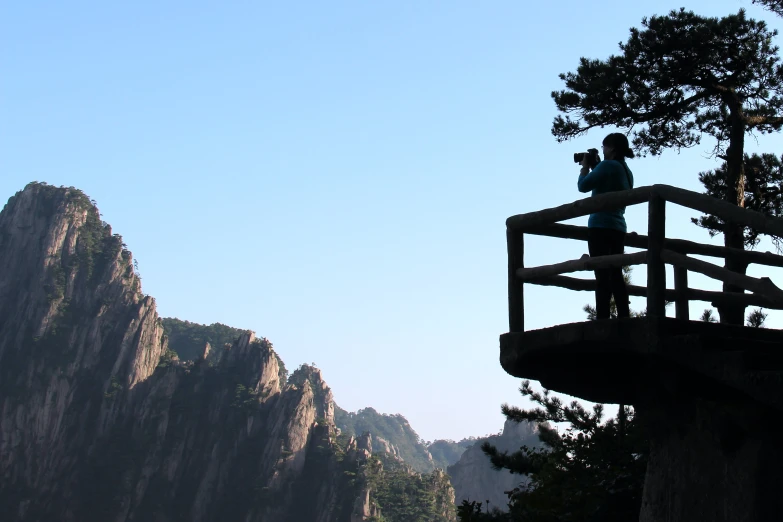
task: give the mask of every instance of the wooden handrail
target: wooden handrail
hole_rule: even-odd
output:
[[[667,201],[718,217],[724,221],[750,227],[762,233],[783,237],[783,218],[774,218],[753,210],[745,209],[710,196],[663,184],[657,184],[623,191],[612,192],[582,199],[556,207],[509,217],[506,221],[507,228],[527,232],[528,228],[554,223],[598,212],[607,211],[648,201],[651,195],[655,194]]]
[[[567,273],[633,265],[644,264],[647,260],[647,252],[637,252],[639,253],[601,256],[592,258],[586,255],[579,259],[564,262],[550,265],[528,268],[520,268],[516,270],[516,277],[523,281],[528,281],[539,278]]]
[[[783,304],[783,291],[779,288],[768,278],[756,278],[742,274],[699,260],[668,250],[661,250],[661,259],[667,263],[685,268],[734,285],[764,296],[773,301]]]
[[[667,201],[718,217],[725,222],[729,222],[753,228],[762,233],[780,237],[783,237],[783,218],[770,217],[760,212],[743,208],[705,194],[701,194],[668,185],[653,185],[653,191],[659,195]]]
[[[761,233],[783,238],[783,219],[770,217],[758,212],[742,208],[709,196],[666,185],[659,184],[598,195],[548,209],[512,216],[506,220],[508,253],[509,323],[510,332],[524,332],[524,283],[553,285],[576,290],[595,290],[595,282],[563,277],[564,273],[647,263],[647,287],[629,286],[629,294],[647,296],[647,315],[665,317],[665,300],[676,301],[676,316],[688,320],[688,300],[707,300],[713,303],[744,306],[754,305],[783,310],[783,291],[766,278],[758,279],[689,257],[685,254],[710,256],[783,268],[783,256],[704,244],[683,240],[665,238],[665,218],[667,201],[714,216],[725,222],[751,228]],[[605,212],[640,203],[649,201],[648,235],[626,234],[625,245],[646,250],[638,253],[594,257],[584,256],[580,259],[545,266],[524,268],[524,233],[582,240],[588,239],[588,229],[558,222],[598,212]],[[755,293],[713,292],[688,288],[688,270],[695,271]],[[666,289],[665,263],[675,265],[675,290]]]
[[[733,259],[751,264],[753,263],[768,266],[783,267],[783,256],[769,252],[748,251],[740,249],[698,243],[686,240],[665,238],[664,243],[664,248],[683,254],[690,254]],[[586,241],[588,236],[588,227],[556,223],[528,228],[524,230],[526,234]],[[625,245],[633,248],[648,249],[648,239],[646,235],[631,232],[625,235]]]
[[[644,202],[648,200],[653,190],[651,186],[646,186],[635,189],[608,193],[582,199],[556,207],[539,211],[509,217],[506,221],[507,228],[516,232],[526,232],[527,228],[553,223],[587,215],[597,212],[611,210]]]
[[[774,309],[783,309],[783,303],[759,295],[747,293],[709,291],[697,289],[687,288],[683,294],[688,300],[703,301],[713,304],[717,303],[731,305],[756,306]],[[594,279],[582,279],[568,276],[556,275],[526,281],[527,284],[543,286],[553,286],[575,291],[588,291],[592,292],[596,290],[597,284]],[[647,297],[647,286],[626,285],[630,296]],[[667,301],[674,301],[682,294],[675,289],[665,289],[665,297]]]

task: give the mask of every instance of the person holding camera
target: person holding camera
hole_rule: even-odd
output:
[[[634,154],[625,135],[620,133],[611,133],[602,142],[603,154],[605,159],[601,162],[597,149],[592,149],[587,153],[574,154],[574,162],[581,162],[581,169],[578,181],[578,190],[584,193],[592,190],[592,196],[610,192],[632,189],[634,184],[633,175],[626,163],[626,158],[633,158]],[[588,248],[590,257],[618,254],[623,254],[625,237],[627,229],[624,216],[625,206],[612,211],[597,212],[590,215],[588,222]],[[608,319],[610,315],[610,300],[614,296],[619,318],[630,317],[629,297],[621,267],[595,270],[597,286],[596,291],[596,319]]]

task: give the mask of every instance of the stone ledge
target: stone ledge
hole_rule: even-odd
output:
[[[567,324],[520,333],[507,333],[500,336],[500,364],[512,376],[540,381],[547,388],[595,402],[633,404],[643,401],[650,391],[663,386],[672,391],[709,399],[720,399],[738,391],[763,404],[783,411],[783,332],[777,330],[749,328],[697,321],[685,321],[669,318],[633,318],[620,320],[591,321]]]

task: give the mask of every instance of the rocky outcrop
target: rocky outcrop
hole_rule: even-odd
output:
[[[268,342],[247,331],[232,345],[208,348],[196,362],[182,362],[169,350],[153,298],[144,295],[129,252],[100,216],[93,203],[81,191],[33,183],[10,199],[0,215],[0,511],[6,521],[50,520],[92,522],[141,520],[155,522],[180,520],[309,521],[327,522],[347,519],[357,492],[346,485],[335,457],[334,409],[331,394],[317,369],[305,367],[288,383],[282,382],[278,358]]]
[[[375,444],[377,448],[377,451],[381,451],[389,455],[394,458],[402,460],[400,454],[399,450],[396,446],[385,439],[381,437],[374,436]]]
[[[429,488],[433,495],[435,504],[435,511],[442,521],[451,520],[455,520],[455,497],[456,499],[455,491],[446,472],[440,469],[437,469],[430,474]]]
[[[477,501],[483,503],[488,502],[490,508],[496,508],[507,512],[508,496],[503,492],[512,490],[521,484],[527,483],[527,476],[513,475],[507,470],[494,470],[489,460],[481,449],[481,444],[486,441],[495,446],[501,451],[515,452],[522,446],[536,447],[540,445],[534,424],[525,422],[517,423],[506,420],[501,434],[480,439],[464,452],[457,463],[448,467],[447,471],[454,489],[457,504],[461,504],[463,500]]]
[[[438,467],[432,457],[425,444],[403,416],[399,414],[382,414],[371,408],[360,409],[356,412],[348,412],[335,406],[335,421],[338,428],[343,432],[350,435],[358,436],[365,432],[369,432],[376,451],[382,451],[404,461],[420,473],[432,472]]]
[[[368,430],[359,435],[355,440],[357,451],[364,452],[368,455],[372,454],[373,452],[386,454],[390,458],[401,461],[404,460],[400,457],[399,450],[385,439],[372,434]]]
[[[354,509],[351,515],[351,522],[362,522],[378,518],[381,516],[381,512],[376,502],[371,500],[371,487],[365,487],[357,498],[354,504]]]
[[[370,454],[371,454],[373,450],[372,443],[372,435],[368,432],[364,432],[357,438],[356,442],[358,450],[363,450]]]

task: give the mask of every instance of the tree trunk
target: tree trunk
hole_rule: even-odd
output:
[[[745,198],[744,189],[745,185],[744,162],[744,140],[746,127],[740,101],[733,98],[729,103],[731,118],[731,125],[727,155],[727,190],[725,196],[725,200],[740,207],[745,208]],[[721,323],[743,325],[745,307],[741,305],[719,305],[718,309]],[[744,230],[742,226],[726,222],[724,233],[724,246],[732,248],[744,249]],[[738,273],[745,274],[748,264],[745,262],[727,258],[724,267]],[[744,290],[728,283],[723,283],[723,292],[743,292]]]

